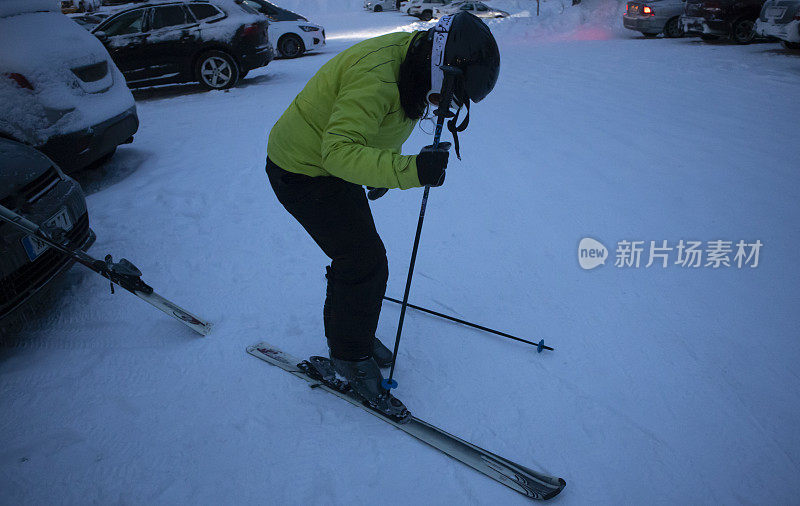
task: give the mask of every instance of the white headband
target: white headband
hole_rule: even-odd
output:
[[[428,101],[433,93],[441,95],[444,78],[444,73],[440,66],[444,64],[444,54],[450,27],[452,21],[453,15],[448,15],[440,18],[433,30],[433,40],[431,58],[431,88],[427,95]]]

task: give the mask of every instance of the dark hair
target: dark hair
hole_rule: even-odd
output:
[[[398,86],[401,105],[406,115],[410,119],[417,120],[423,116],[427,107],[427,97],[431,84],[430,63],[432,42],[427,38],[427,32],[421,32],[415,36],[401,65]]]

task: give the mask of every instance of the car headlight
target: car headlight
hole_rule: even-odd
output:
[[[303,31],[308,32],[319,31],[320,29],[319,27],[307,25],[299,25],[299,26]],[[367,5],[372,5],[370,4],[369,4]]]

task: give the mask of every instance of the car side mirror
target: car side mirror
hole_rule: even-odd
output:
[[[105,43],[107,42],[109,37],[108,36],[105,31],[99,31],[94,33],[94,34],[99,41],[100,39],[100,42]]]

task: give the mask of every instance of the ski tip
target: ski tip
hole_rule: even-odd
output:
[[[557,478],[558,482],[558,487],[548,493],[541,498],[544,500],[548,500],[553,498],[559,494],[564,488],[566,485],[566,481],[561,478]]]

